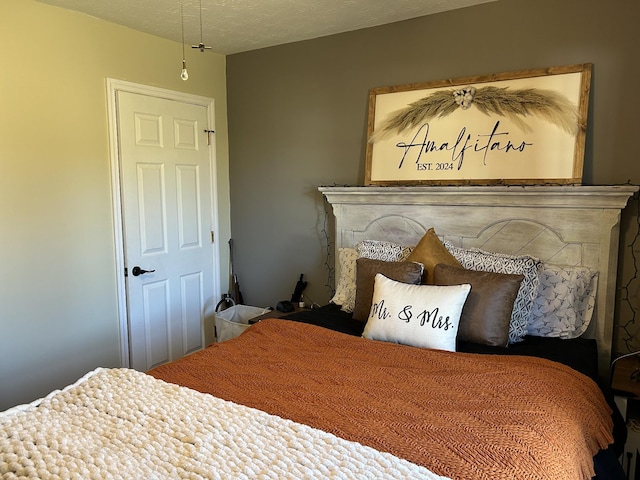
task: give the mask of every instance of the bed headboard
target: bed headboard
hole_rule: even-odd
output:
[[[467,248],[474,247],[489,251],[517,255],[527,254],[553,264],[588,267],[599,272],[599,278],[595,314],[585,336],[596,339],[598,343],[600,376],[608,377],[613,331],[618,253],[620,213],[638,186],[454,186],[376,187],[319,187],[320,191],[332,206],[335,219],[335,248],[350,247],[365,239],[386,240],[414,246],[429,227],[433,227],[439,236],[457,246]],[[336,279],[339,266],[336,261]]]

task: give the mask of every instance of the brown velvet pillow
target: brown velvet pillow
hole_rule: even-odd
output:
[[[430,228],[425,234],[413,250],[406,260],[410,262],[417,262],[424,265],[424,272],[423,283],[434,285],[434,269],[437,264],[444,264],[459,267],[463,267],[458,261],[446,248],[442,243],[435,232],[434,228]]]
[[[471,289],[464,306],[460,320],[457,339],[464,341],[493,346],[507,346],[509,342],[509,326],[516,297],[524,276],[520,275],[476,271],[440,264],[435,266],[434,273],[434,280],[436,285],[471,284]]]
[[[368,320],[373,296],[375,275],[379,273],[392,280],[404,283],[413,284],[419,284],[423,273],[423,266],[418,263],[409,262],[405,261],[401,262],[389,262],[364,258],[359,258],[356,262],[356,286],[355,307],[353,313],[353,318],[360,321],[365,322]]]

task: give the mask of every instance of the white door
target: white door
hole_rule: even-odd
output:
[[[178,358],[203,347],[204,308],[213,302],[212,189],[212,179],[207,137],[207,109],[203,106],[134,93],[118,91],[117,95],[118,143],[120,159],[124,252],[127,276],[126,280],[130,367],[142,371]]]

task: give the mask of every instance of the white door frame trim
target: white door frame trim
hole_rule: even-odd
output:
[[[126,92],[150,96],[203,106],[207,109],[208,129],[215,125],[215,109],[214,99],[206,97],[149,86],[111,78],[107,78],[106,83],[108,99],[107,103],[109,136],[109,144],[111,175],[111,191],[113,214],[115,266],[118,306],[117,310],[119,331],[121,363],[122,367],[130,367],[129,345],[128,310],[126,291],[125,272],[124,237],[122,211],[120,159],[118,145],[117,104],[117,91]],[[211,177],[212,225],[213,231],[218,232],[218,203],[216,195],[217,178],[215,158],[215,135],[212,135],[209,156],[211,168]],[[213,293],[220,291],[219,267],[213,271]],[[220,265],[220,254],[218,242],[213,242],[213,257],[215,265]]]

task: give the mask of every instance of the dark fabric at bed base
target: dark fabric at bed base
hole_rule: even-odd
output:
[[[544,358],[562,363],[588,376],[597,381],[597,348],[595,340],[581,338],[568,340],[553,338],[527,336],[522,342],[512,344],[508,347],[494,347],[466,342],[459,342],[457,348],[460,352],[506,355],[526,355]],[[333,304],[329,304],[318,308],[297,312],[281,318],[320,326],[351,335],[361,336],[364,328],[364,323],[352,319],[351,314],[340,310],[340,306]]]
[[[594,467],[596,475],[593,480],[626,480],[627,477],[619,460],[618,455],[613,446],[609,446],[609,448],[601,450],[594,457]]]
[[[601,384],[598,373],[597,345],[595,340],[582,338],[570,339],[563,339],[547,337],[525,336],[522,342],[511,344],[507,347],[497,347],[465,342],[458,342],[457,351],[468,353],[533,356],[558,362],[568,366],[591,378]],[[303,311],[288,315],[282,318],[320,326],[351,335],[361,336],[364,328],[364,324],[352,318],[350,313],[341,310],[339,305],[329,304],[318,308]]]
[[[490,347],[468,342],[458,342],[458,351],[469,353],[536,356],[564,364],[595,380],[598,378],[597,346],[595,340],[582,338],[572,339],[565,339],[542,337],[526,336],[522,342],[511,344],[507,347]]]
[[[554,338],[526,336],[522,342],[512,344],[508,347],[494,347],[464,342],[460,342],[457,347],[458,351],[469,353],[534,356],[558,362],[568,366],[591,378],[599,384],[613,411],[615,444],[609,449],[614,453],[609,452],[601,455],[604,459],[608,459],[612,456],[620,455],[623,451],[627,433],[625,422],[616,406],[611,393],[607,385],[603,385],[598,376],[597,353],[596,341],[592,339],[577,338],[569,340]],[[353,319],[350,313],[342,311],[339,305],[329,304],[321,307],[291,314],[281,318],[320,326],[351,335],[361,336],[365,324]],[[610,467],[601,466],[598,478],[618,478],[615,468],[611,476],[604,476],[604,472],[610,472]],[[597,455],[594,460],[597,464],[604,463]]]

